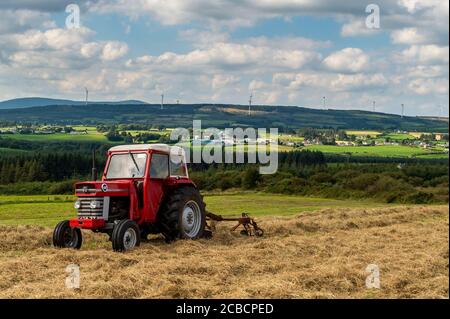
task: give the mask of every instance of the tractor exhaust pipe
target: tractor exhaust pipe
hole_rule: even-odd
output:
[[[92,152],[92,170],[91,172],[92,176],[92,180],[95,181],[97,180],[97,176],[98,174],[96,166],[96,153],[95,148]]]

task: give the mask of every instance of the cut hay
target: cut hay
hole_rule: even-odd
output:
[[[448,298],[449,227],[448,222],[448,206],[434,207],[414,207],[356,210],[330,209],[288,217],[262,217],[257,219],[265,230],[264,238],[247,238],[228,231],[230,224],[220,223],[213,238],[209,240],[183,241],[167,244],[159,237],[155,236],[133,251],[126,253],[113,253],[106,236],[83,231],[84,243],[80,251],[55,249],[51,245],[52,229],[35,226],[0,226],[0,298],[423,298]],[[66,266],[72,263],[80,265],[80,289],[69,289],[65,287]],[[381,289],[367,289],[365,283],[368,274],[365,270],[368,264],[377,264],[380,270]]]

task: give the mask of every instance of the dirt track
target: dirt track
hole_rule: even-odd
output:
[[[51,229],[34,226],[0,226],[0,298],[7,298],[83,298],[87,297],[100,298],[250,298],[254,297],[271,298],[414,298],[418,297],[449,298],[448,283],[449,239],[448,207],[391,208],[367,210],[324,210],[287,218],[266,217],[257,219],[266,231],[265,238],[244,238],[228,232],[229,224],[219,225],[213,240],[181,241],[167,246],[160,238],[151,239],[136,250],[125,254],[113,253],[105,235],[96,235],[86,232],[84,247],[80,251],[60,250],[51,247]],[[81,288],[77,290],[65,288],[65,267],[71,263],[79,264],[81,272]],[[366,275],[365,269],[368,264],[378,264],[380,271],[381,289],[367,289],[365,285]]]

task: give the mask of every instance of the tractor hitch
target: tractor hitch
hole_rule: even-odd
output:
[[[234,221],[238,224],[232,227],[230,231],[234,231],[241,226],[244,228],[240,232],[241,235],[250,236],[255,236],[260,237],[264,235],[264,231],[257,225],[256,221],[252,218],[246,213],[242,213],[241,217],[224,217],[220,215],[215,214],[211,212],[207,211],[206,214],[207,220],[212,221],[218,222],[225,221]],[[211,225],[207,226],[211,229]]]

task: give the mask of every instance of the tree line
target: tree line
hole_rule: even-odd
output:
[[[8,184],[22,182],[47,181],[60,181],[75,178],[82,178],[88,175],[92,164],[92,157],[88,154],[83,154],[79,152],[65,152],[63,153],[39,153],[31,156],[27,155],[15,156],[0,156],[0,184]],[[96,165],[101,165],[100,159]]]
[[[88,149],[87,151],[57,152],[41,152],[32,154],[10,155],[5,152],[0,155],[0,184],[8,184],[24,182],[47,181],[59,181],[76,178],[88,178],[90,174],[92,166],[92,154]],[[297,151],[299,152],[279,153],[279,165],[295,166],[325,165],[325,158],[321,152],[307,151]],[[96,150],[96,167],[102,170],[106,161],[106,148]],[[189,164],[190,171],[203,171],[209,168],[211,164],[200,163],[202,164]],[[243,164],[212,164],[216,167],[220,165],[229,169],[233,169]]]

